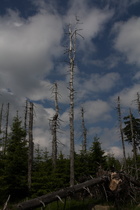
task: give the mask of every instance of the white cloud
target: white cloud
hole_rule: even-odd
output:
[[[110,147],[108,150],[107,149],[105,154],[107,155],[108,154],[112,155],[116,158],[121,159],[119,158],[123,158],[123,149],[122,148],[117,146],[112,146],[114,147]],[[132,149],[130,145],[126,145],[125,149],[126,155],[127,158],[128,156],[129,153],[129,156],[132,156]]]
[[[140,45],[137,43],[140,43],[140,35],[139,37],[140,31],[140,17],[133,17],[128,20],[129,21],[124,22],[120,22],[115,24],[113,31],[117,34],[114,44],[115,49],[121,52],[126,56],[127,60],[128,63],[140,65]]]
[[[76,99],[77,101],[84,100],[89,100],[87,99],[92,93],[92,97],[96,96],[96,94],[101,93],[113,91],[111,90],[116,87],[116,85],[120,78],[120,75],[117,73],[112,72],[112,73],[103,74],[98,74],[82,75],[80,78],[80,74],[77,75],[74,82],[76,91]]]
[[[129,107],[131,107],[135,109],[137,108],[136,102],[137,96],[138,91],[139,93],[140,88],[140,84],[134,84],[134,85],[128,88],[124,88],[123,90],[116,94],[111,98],[111,101],[116,101],[119,95],[121,100],[121,105],[128,108]]]
[[[80,43],[78,47],[81,51],[82,50],[87,53],[84,53],[85,58],[81,59],[83,60],[87,58],[87,56],[90,52],[94,52],[96,49],[95,45],[93,44],[92,39],[96,37],[99,33],[101,33],[104,28],[105,25],[112,16],[113,14],[114,13],[110,10],[105,9],[103,10],[99,9],[95,7],[90,7],[90,4],[88,4],[88,1],[82,0],[73,0],[75,1],[70,1],[70,8],[65,19],[66,23],[72,23],[72,24],[76,22],[75,17],[76,16],[78,17],[79,21],[79,23],[83,23],[78,25],[77,24],[78,29],[82,29],[83,30],[77,32],[84,37],[84,40],[79,36],[76,37],[78,38]]]
[[[106,154],[114,155],[114,157],[118,158],[122,157],[121,158],[123,157],[123,153],[122,148],[114,146],[115,147],[111,147],[107,150]]]
[[[111,117],[109,113],[109,112],[111,109],[108,103],[104,101],[100,100],[95,100],[97,101],[88,101],[81,105],[84,107],[85,113],[85,119],[87,119],[89,123],[90,122],[96,122],[100,121],[109,120],[111,119]]]
[[[105,92],[110,91],[115,85],[115,84],[119,79],[120,78],[118,73],[108,73],[104,75],[98,74],[94,74],[90,75],[90,78],[84,81],[83,85],[85,89],[89,90],[87,91],[98,92],[102,92],[100,91]]]
[[[47,74],[48,74],[53,67],[52,59],[59,56],[61,51],[60,42],[62,37],[63,31],[61,18],[57,14],[45,13],[39,13],[34,16],[30,17],[26,20],[22,19],[17,12],[14,12],[10,10],[10,12],[4,16],[0,18],[0,59],[1,81],[1,87],[6,88],[10,88],[14,94],[19,95],[28,96],[35,87],[40,86],[39,79],[41,79]]]

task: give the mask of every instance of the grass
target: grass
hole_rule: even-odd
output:
[[[63,198],[63,202],[65,203],[59,202],[61,201],[50,203],[52,204],[45,205],[47,206],[43,209],[46,210],[82,210],[89,209],[90,206],[91,208],[94,204],[93,199],[77,200],[73,200],[69,199],[65,200]],[[38,210],[40,209],[39,207]]]

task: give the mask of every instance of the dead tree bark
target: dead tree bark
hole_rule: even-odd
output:
[[[28,101],[26,100],[25,110],[24,123],[24,128],[26,132],[27,135],[27,125],[28,111]],[[25,139],[26,141],[26,136]]]
[[[74,179],[75,181],[74,174],[74,150],[75,152],[74,145],[74,85],[73,83],[74,79],[74,75],[75,57],[75,50],[76,35],[76,31],[73,32],[72,29],[71,25],[69,25],[69,54],[70,72],[70,80],[69,84],[70,96],[69,94],[70,102],[70,110],[69,114],[70,130],[70,186],[74,186]]]
[[[130,124],[131,134],[132,143],[133,149],[133,155],[135,168],[136,174],[136,178],[138,178],[138,174],[137,161],[137,151],[136,144],[134,136],[133,126],[132,115],[131,109],[129,109]]]
[[[5,130],[5,134],[4,145],[4,154],[5,154],[7,146],[8,136],[8,132],[9,118],[9,109],[10,105],[8,102],[7,107],[6,120]]]
[[[55,104],[55,113],[52,120],[51,124],[52,138],[53,138],[52,141],[52,158],[53,166],[54,170],[56,168],[57,154],[57,136],[58,120],[59,109],[58,104],[58,90],[57,83],[54,84],[54,88]]]
[[[82,148],[82,152],[86,153],[87,149],[87,130],[85,126],[84,114],[84,110],[82,106],[81,111],[82,123],[83,137]]]
[[[34,103],[30,102],[29,113],[29,130],[28,132],[29,136],[29,140],[28,155],[28,186],[30,192],[31,189],[31,181],[32,183],[31,178],[32,172],[33,156],[33,104]]]
[[[0,119],[0,135],[2,132],[2,124],[3,112],[3,105],[4,107],[3,103],[1,106]]]
[[[118,112],[119,126],[121,137],[123,151],[124,165],[126,168],[126,156],[125,147],[124,138],[122,124],[122,120],[121,109],[120,102],[120,98],[118,95],[118,104],[117,108]]]
[[[138,111],[140,115],[140,97],[138,92],[137,95],[137,101]]]
[[[105,182],[106,178],[104,177],[105,178],[100,177],[102,178],[95,178],[87,181],[83,183],[78,184],[71,187],[66,188],[55,192],[50,193],[46,195],[44,195],[34,199],[20,203],[19,204],[15,206],[15,210],[24,210],[33,209],[39,207],[44,206],[52,202],[59,200],[63,198],[65,198],[69,196],[73,196],[76,192],[87,189],[85,188],[93,185]]]

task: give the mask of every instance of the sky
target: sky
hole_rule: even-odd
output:
[[[136,99],[140,88],[140,17],[140,0],[68,0],[1,0],[0,5],[0,90],[1,104],[4,104],[5,114],[7,103],[10,103],[10,120],[12,120],[18,110],[20,116],[23,116],[25,109],[25,103],[26,99],[34,103],[34,142],[43,148],[47,147],[51,155],[51,142],[52,138],[49,125],[49,118],[51,120],[55,111],[54,100],[53,85],[57,81],[59,95],[58,99],[60,112],[59,114],[60,124],[60,130],[58,134],[58,151],[68,155],[69,151],[69,73],[68,56],[65,52],[69,43],[68,32],[68,25],[70,24],[75,27],[76,17],[80,20],[78,25],[80,34],[77,39],[74,80],[75,98],[75,148],[76,152],[80,151],[82,142],[81,106],[84,108],[85,125],[87,129],[87,144],[89,149],[95,136],[99,137],[102,149],[106,152],[113,154],[117,157],[121,157],[122,153],[121,140],[120,136],[118,118],[116,109],[118,96],[120,95],[122,111],[122,116],[128,116],[130,107],[138,118]],[[126,153],[132,154],[130,145],[126,144]],[[5,123],[3,118],[3,124]]]

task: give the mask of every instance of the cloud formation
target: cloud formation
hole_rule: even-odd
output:
[[[127,62],[131,64],[138,64],[136,65],[140,66],[140,45],[137,43],[140,43],[140,35],[139,37],[140,31],[140,17],[133,17],[128,20],[129,21],[124,22],[120,22],[115,24],[114,28],[114,32],[117,34],[116,37],[114,44],[115,49],[119,51],[124,54],[125,57],[126,55]]]

